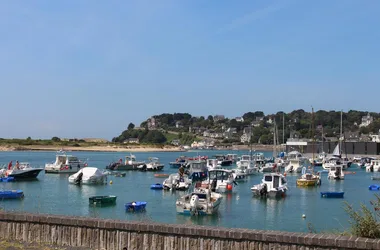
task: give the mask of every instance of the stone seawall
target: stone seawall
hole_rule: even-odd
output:
[[[84,247],[90,249],[102,249],[155,250],[169,250],[173,249],[188,250],[217,250],[282,249],[294,250],[321,249],[380,249],[380,240],[321,234],[313,234],[242,229],[232,229],[213,227],[177,225],[129,221],[122,221],[98,219],[82,217],[72,217],[64,216],[20,213],[0,212],[0,239],[19,241],[55,244],[61,246]]]

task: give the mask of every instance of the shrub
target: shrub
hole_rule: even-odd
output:
[[[360,205],[360,210],[356,211],[351,205],[345,202],[345,210],[351,218],[350,225],[351,223],[351,232],[354,236],[372,238],[380,238],[380,225],[379,221],[380,211],[380,196],[376,194],[376,200],[370,202],[373,207],[374,212],[369,208],[363,204]]]

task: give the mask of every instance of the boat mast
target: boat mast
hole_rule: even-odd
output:
[[[277,141],[276,134],[276,122],[274,118],[274,122],[273,137],[273,147],[274,145],[273,150],[273,156],[275,159],[276,155],[276,141],[277,143],[276,139]]]
[[[343,113],[341,109],[341,118],[340,131],[339,146],[339,154],[341,157],[342,149],[342,125],[343,127],[342,122],[342,113]]]
[[[314,146],[315,142],[314,133],[314,111],[312,106],[312,165],[314,169]]]
[[[322,153],[324,153],[324,139],[323,128],[323,124],[322,126]]]
[[[285,139],[284,141],[285,136],[284,138],[285,134],[285,120],[284,122],[285,117],[285,113],[283,111],[283,136],[282,140],[283,138],[282,142],[283,140],[283,145],[285,145]],[[285,149],[284,150],[285,152]]]

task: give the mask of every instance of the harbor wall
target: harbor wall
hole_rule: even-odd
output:
[[[50,215],[6,212],[0,211],[0,239],[3,240],[52,244],[63,247],[83,247],[89,249],[101,249],[156,250],[165,249],[194,250],[198,249],[211,250],[232,250],[239,249],[243,250],[256,249],[282,249],[286,250],[317,249],[380,249],[380,240],[342,236],[330,234],[315,234],[239,229],[185,225],[174,225],[145,222],[108,220],[92,218]]]
[[[342,150],[344,154],[357,155],[380,155],[380,143],[374,142],[343,142],[342,145]],[[287,145],[286,148],[287,152],[291,151],[296,150],[302,153],[313,153],[317,154],[322,152],[322,148],[325,153],[332,154],[338,142],[324,142],[322,147],[322,143],[317,143],[313,144],[308,142],[307,145],[301,146],[291,146]]]

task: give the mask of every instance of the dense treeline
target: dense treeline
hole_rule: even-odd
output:
[[[275,120],[279,134],[279,140],[282,144],[282,137],[284,134],[285,141],[292,133],[296,133],[300,138],[311,138],[312,114],[313,113],[300,109],[289,113],[279,112],[273,114],[265,115],[262,111],[248,112],[242,115],[239,119],[233,118],[232,119],[217,117],[217,120],[213,115],[195,117],[188,113],[176,113],[172,114],[166,113],[154,116],[157,128],[162,130],[148,130],[149,119],[141,123],[140,127],[146,129],[140,130],[136,130],[132,128],[123,132],[119,137],[115,137],[113,141],[120,142],[129,138],[139,138],[140,142],[155,143],[170,142],[167,137],[164,141],[166,135],[164,131],[173,131],[185,136],[185,138],[176,137],[183,143],[187,143],[195,138],[194,134],[189,133],[189,128],[200,128],[217,132],[224,132],[228,128],[235,128],[237,133],[234,134],[235,138],[226,138],[224,142],[236,142],[240,141],[239,137],[243,134],[244,128],[252,126],[253,124],[251,142],[256,143],[269,144],[273,143],[273,126]],[[362,122],[362,117],[366,116],[368,112],[352,110],[343,113],[343,128],[344,132],[360,132],[361,134],[378,133],[380,128],[380,113],[370,112],[373,121],[368,127],[358,127]],[[322,136],[321,126],[323,126],[324,137],[335,137],[339,135],[341,111],[329,111],[319,110],[314,113],[315,137],[320,140]]]

